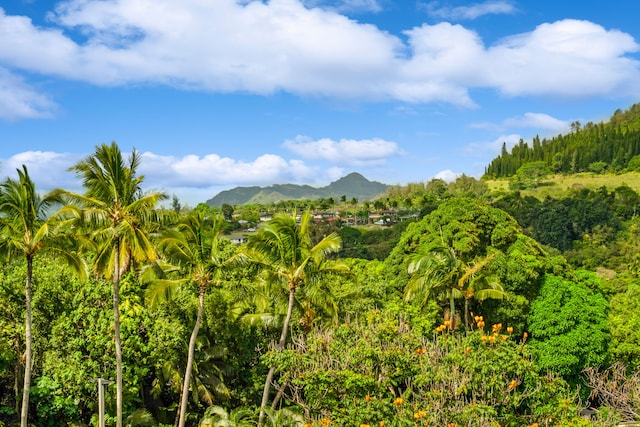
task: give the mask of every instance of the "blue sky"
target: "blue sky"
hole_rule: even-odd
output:
[[[116,141],[124,152],[140,151],[145,188],[164,190],[192,206],[234,186],[296,183],[323,186],[353,171],[388,184],[424,182],[438,176],[448,180],[462,173],[480,178],[486,165],[500,152],[500,145],[567,132],[572,122],[606,121],[617,108],[625,109],[640,100],[640,3],[635,0],[588,1],[579,3],[532,0],[459,1],[365,0],[69,0],[59,1],[13,0],[0,4],[0,176],[15,176],[15,169],[25,163],[40,190],[62,187],[80,191],[79,183],[66,168],[90,154],[99,143]]]

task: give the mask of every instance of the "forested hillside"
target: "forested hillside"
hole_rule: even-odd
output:
[[[0,274],[0,426],[96,426],[102,415],[107,426],[267,426],[271,427],[372,426],[611,426],[640,419],[640,195],[628,186],[572,189],[559,198],[540,199],[514,191],[491,192],[486,182],[463,176],[450,183],[439,180],[394,187],[374,202],[332,201],[330,218],[312,209],[329,201],[298,200],[266,205],[182,208],[175,199],[170,210],[159,205],[167,195],[145,191],[137,168],[141,159],[135,151],[127,156],[114,144],[102,145],[72,168],[85,183],[82,194],[62,189],[40,195],[26,168],[0,184],[0,252],[5,259]]]
[[[536,137],[529,143],[522,140],[509,151],[504,143],[500,155],[491,162],[484,172],[487,178],[501,178],[514,176],[519,168],[525,164],[535,162],[542,162],[554,173],[575,173],[588,171],[597,172],[618,172],[624,170],[640,171],[640,104],[635,104],[625,111],[617,110],[608,122],[581,124],[577,122],[572,123],[571,133],[549,139]]]

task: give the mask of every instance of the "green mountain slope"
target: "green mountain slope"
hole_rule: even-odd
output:
[[[590,122],[583,126],[578,122],[572,123],[572,131],[568,134],[542,140],[537,136],[529,143],[522,140],[508,152],[504,143],[501,154],[491,162],[484,172],[487,178],[501,178],[513,176],[522,165],[533,162],[542,161],[555,173],[571,174],[583,172],[618,172],[626,170],[635,170],[640,164],[640,158],[633,160],[634,156],[640,155],[640,104],[635,104],[625,111],[617,110],[609,121],[596,124]]]
[[[284,200],[292,200],[330,198],[338,199],[344,196],[349,200],[355,197],[359,201],[369,200],[385,192],[390,187],[385,184],[368,180],[360,174],[354,172],[333,182],[327,186],[318,188],[307,185],[283,184],[278,184],[266,187],[238,187],[221,192],[205,202],[210,206],[219,206],[223,204],[238,205],[259,203],[264,204]]]

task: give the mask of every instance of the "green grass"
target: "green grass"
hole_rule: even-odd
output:
[[[571,190],[575,190],[583,188],[594,189],[605,187],[610,191],[625,184],[638,193],[640,193],[640,173],[634,172],[621,174],[604,174],[582,173],[571,175],[555,175],[546,180],[543,184],[536,188],[528,189],[522,191],[523,196],[532,196],[541,200],[548,197],[560,198],[567,195]],[[487,183],[491,192],[505,191],[509,190],[509,180],[488,180]]]

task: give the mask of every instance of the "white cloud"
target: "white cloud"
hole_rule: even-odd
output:
[[[528,95],[550,95],[575,97],[640,94],[640,82],[639,78],[640,63],[626,54],[639,51],[640,47],[630,35],[616,30],[605,30],[602,26],[586,21],[564,20],[553,23],[540,25],[533,31],[508,38],[487,50],[485,59],[487,66],[484,75],[486,85],[496,88],[505,94],[513,96]]]
[[[377,13],[382,11],[382,7],[378,0],[339,0],[335,1],[321,0],[305,0],[304,4],[309,7],[324,7],[330,10],[341,12],[350,12],[363,13],[370,12]]]
[[[326,138],[314,140],[304,136],[298,136],[293,140],[289,140],[284,143],[283,146],[300,156],[309,159],[321,159],[331,163],[341,165],[364,166],[374,166],[384,164],[390,157],[399,156],[401,152],[396,143],[377,138],[361,140],[343,139],[336,141]]]
[[[17,174],[16,169],[22,169],[22,165],[26,165],[30,176],[36,185],[36,189],[40,191],[47,191],[57,188],[63,188],[73,190],[78,189],[80,185],[72,173],[66,170],[81,158],[79,155],[67,153],[60,153],[45,151],[26,151],[21,153],[16,154],[9,158],[0,160],[0,175],[17,179]]]
[[[479,34],[462,26],[444,22],[434,25],[425,24],[405,31],[406,40],[369,24],[357,22],[333,10],[305,7],[300,0],[245,1],[221,0],[206,2],[199,0],[68,0],[58,4],[46,26],[35,26],[28,17],[7,15],[0,7],[0,40],[11,40],[0,44],[0,64],[12,69],[101,85],[158,84],[191,90],[266,94],[283,91],[300,95],[375,100],[394,100],[411,103],[440,102],[469,107],[476,105],[470,94],[471,89],[494,89],[508,96],[541,95],[579,97],[602,96],[640,96],[640,61],[629,55],[638,51],[640,47],[630,35],[586,21],[564,20],[540,25],[532,31],[506,38],[487,48]],[[0,76],[5,92],[19,95],[24,109],[14,109],[17,117],[33,117],[48,111],[51,102],[20,82]],[[510,2],[486,2],[464,9],[465,16],[472,17],[484,13],[508,13]],[[343,0],[340,5],[379,5],[372,1]]]
[[[516,12],[516,8],[509,2],[505,1],[485,1],[487,2],[478,3],[466,6],[452,7],[439,7],[439,2],[432,2],[421,4],[427,11],[432,16],[444,19],[461,20],[473,20],[485,15],[494,14],[512,14]]]
[[[438,173],[435,174],[433,178],[437,179],[441,179],[445,181],[446,182],[451,182],[456,180],[461,174],[454,172],[449,169],[438,172]]]
[[[311,180],[317,171],[300,161],[292,160],[288,161],[279,156],[271,154],[264,154],[252,161],[248,162],[220,156],[216,154],[209,154],[204,156],[188,155],[183,157],[163,156],[148,152],[142,154],[143,161],[140,166],[140,173],[144,175],[149,183],[153,182],[155,186],[168,187],[184,186],[193,187],[208,187],[224,185],[244,185],[270,184],[284,182],[298,182]]]
[[[0,67],[0,119],[4,119],[10,121],[25,118],[44,118],[51,117],[52,110],[55,110],[55,104],[47,97],[43,95],[38,91],[27,84],[19,77]]]
[[[566,121],[560,120],[543,113],[538,113],[526,112],[523,116],[506,119],[503,123],[504,127],[532,128],[547,131],[551,131],[559,133],[568,131],[570,128],[570,123]]]

